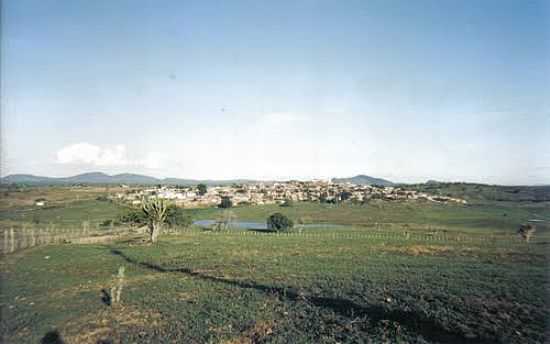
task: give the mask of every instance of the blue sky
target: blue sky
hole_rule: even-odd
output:
[[[215,178],[321,178],[367,174],[410,183],[430,179],[510,184],[550,184],[550,3],[546,1],[206,1],[91,1],[7,0],[2,2],[1,105],[2,175],[17,173],[63,176],[90,171],[142,173],[160,177]]]

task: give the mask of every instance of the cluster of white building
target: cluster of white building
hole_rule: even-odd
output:
[[[291,181],[283,182],[248,184],[228,186],[214,186],[207,188],[207,192],[201,195],[197,187],[173,187],[167,186],[129,190],[125,193],[117,193],[116,198],[136,205],[140,204],[143,197],[156,197],[173,201],[177,206],[188,207],[204,207],[217,206],[221,201],[223,197],[229,197],[234,205],[243,204],[249,204],[256,205],[282,203],[286,201],[335,202],[349,201],[354,202],[367,202],[373,199],[378,199],[390,201],[405,200],[423,200],[437,202],[449,202],[466,203],[465,200],[443,196],[435,196],[413,190],[407,190],[402,187],[383,187],[367,185],[357,185],[349,183],[332,183],[328,181]]]

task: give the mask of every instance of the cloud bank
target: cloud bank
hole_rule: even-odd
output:
[[[128,155],[127,146],[122,144],[107,146],[101,146],[92,144],[85,142],[67,145],[56,152],[56,160],[57,164],[94,167],[112,168],[119,167],[144,168],[150,170],[161,170],[171,163],[177,163],[170,160],[170,157],[166,154],[155,152],[149,152],[139,159],[131,159]]]
[[[57,152],[57,162],[61,164],[86,164],[94,166],[103,167],[124,166],[129,165],[129,161],[127,158],[126,146],[120,145],[102,147],[87,143],[78,143],[76,144],[68,145]]]

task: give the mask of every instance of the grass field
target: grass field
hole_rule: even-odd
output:
[[[111,219],[116,219],[121,215],[128,211],[129,208],[105,201],[99,201],[95,200],[88,200],[68,202],[61,205],[51,205],[44,207],[35,207],[29,208],[25,207],[18,209],[8,209],[0,210],[0,222],[12,224],[10,225],[27,223],[37,225],[54,225],[59,228],[77,228],[81,227],[83,222],[88,222],[90,226],[94,227],[106,220]]]
[[[252,221],[263,221],[274,212],[281,212],[297,221],[301,219],[312,222],[319,223],[347,224],[365,226],[388,223],[430,226],[455,230],[493,232],[515,232],[519,224],[533,218],[550,220],[550,202],[488,202],[484,201],[467,205],[443,204],[428,202],[372,202],[367,205],[342,204],[336,205],[313,203],[297,203],[291,207],[282,207],[275,205],[234,207],[232,210],[239,220]],[[27,188],[18,192],[10,192],[8,197],[11,201],[3,200],[0,204],[0,226],[29,223],[50,224],[65,228],[80,227],[83,221],[87,221],[93,226],[110,219],[117,220],[120,215],[128,211],[128,207],[95,199],[100,196],[104,196],[118,189],[93,187],[83,188],[54,187],[48,188]],[[196,220],[216,218],[221,209],[211,208],[185,210]],[[44,208],[33,206],[33,199],[44,197],[52,201]]]
[[[2,260],[1,331],[4,343],[48,343],[60,338],[66,343],[436,343],[543,343],[549,340],[550,298],[550,230],[542,225],[530,244],[519,241],[515,234],[519,224],[531,219],[550,219],[549,203],[486,202],[467,206],[406,202],[374,202],[366,206],[298,203],[291,207],[263,206],[232,208],[238,220],[260,222],[273,212],[283,212],[296,221],[302,219],[315,223],[343,224],[345,227],[308,227],[299,233],[279,234],[239,230],[216,233],[193,228],[176,235],[164,235],[157,245],[144,245],[134,236],[109,244],[77,245],[71,244],[35,247],[4,256]],[[0,209],[1,224],[50,223],[69,230],[85,221],[95,224],[118,217],[128,209],[108,201],[86,200],[66,200],[44,208],[23,207]],[[121,265],[126,269],[121,302],[109,305],[108,295]],[[221,209],[185,209],[195,220],[216,218]]]
[[[3,262],[2,329],[6,343],[35,343],[48,334],[52,337],[55,330],[67,343],[126,342],[191,343],[219,342],[232,343],[262,342],[279,343],[389,342],[542,343],[549,315],[548,272],[550,238],[544,233],[531,244],[488,237],[447,237],[431,238],[420,233],[407,237],[403,234],[357,228],[352,233],[311,229],[307,233],[282,235],[240,231],[219,234],[195,230],[176,236],[165,236],[157,245],[147,246],[122,242],[110,245],[67,245],[36,248],[7,257]],[[101,290],[113,286],[118,266],[127,267],[121,304],[109,306],[102,302]]]
[[[499,203],[467,205],[409,202],[373,202],[368,205],[354,205],[350,204],[332,205],[313,203],[298,203],[292,207],[282,207],[275,205],[236,207],[231,209],[239,220],[262,221],[275,212],[280,212],[292,218],[295,222],[302,218],[318,223],[346,224],[364,226],[372,226],[376,224],[394,224],[399,226],[406,225],[438,228],[444,230],[461,230],[470,232],[495,233],[516,233],[519,224],[533,218],[550,220],[550,203],[528,204],[523,205],[515,203]],[[213,219],[223,210],[214,208],[187,210],[194,219]]]
[[[0,209],[5,210],[27,208],[32,208],[35,200],[41,198],[46,199],[48,205],[64,206],[74,201],[93,200],[100,196],[104,196],[121,192],[128,191],[128,189],[113,186],[105,187],[96,186],[78,187],[61,186],[51,187],[17,187],[15,188],[2,185],[0,188]]]

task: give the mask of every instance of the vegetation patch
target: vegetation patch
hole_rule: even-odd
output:
[[[453,247],[449,246],[435,245],[421,245],[416,244],[408,246],[394,246],[392,247],[384,246],[384,250],[397,252],[411,255],[415,256],[424,255],[445,255],[450,253],[454,251]]]

